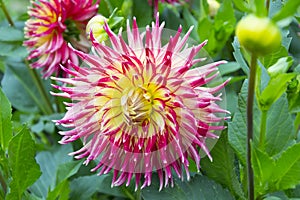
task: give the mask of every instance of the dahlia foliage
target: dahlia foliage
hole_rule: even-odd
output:
[[[25,36],[28,40],[23,43],[31,51],[27,59],[35,61],[30,65],[34,68],[42,68],[43,77],[46,78],[52,75],[52,74],[66,76],[66,74],[61,70],[60,65],[68,67],[67,60],[71,60],[74,64],[78,64],[78,57],[67,44],[69,42],[81,50],[85,50],[89,44],[84,40],[85,26],[88,20],[97,13],[99,0],[97,0],[94,5],[92,0],[45,0],[33,1],[31,7],[28,12],[31,18],[26,22],[25,31]]]
[[[0,0],[0,199],[69,199],[73,200],[106,199],[168,200],[179,199],[197,200],[202,199],[300,199],[300,36],[300,0],[292,0],[149,0]]]
[[[83,67],[78,67],[77,63],[69,62],[73,69],[62,68],[73,78],[61,78],[51,77],[55,80],[63,82],[64,86],[53,86],[64,93],[54,94],[69,98],[74,101],[68,104],[68,110],[63,119],[57,121],[57,124],[70,128],[70,130],[60,132],[63,137],[60,143],[65,144],[82,138],[84,147],[73,153],[78,159],[86,158],[85,164],[98,158],[100,163],[91,171],[99,170],[100,175],[113,171],[112,186],[118,186],[124,183],[128,186],[134,175],[137,189],[141,179],[144,180],[142,188],[151,184],[152,171],[156,171],[160,181],[160,189],[170,183],[173,184],[173,178],[172,169],[176,172],[177,176],[184,179],[183,171],[186,171],[186,176],[189,180],[189,158],[193,159],[198,169],[200,161],[199,149],[202,149],[210,157],[209,150],[206,144],[206,138],[219,138],[212,132],[225,128],[217,124],[224,119],[216,113],[227,113],[215,103],[221,100],[221,95],[215,94],[223,88],[227,81],[215,87],[210,88],[205,85],[218,76],[217,67],[225,61],[216,62],[197,68],[192,68],[202,60],[195,57],[206,43],[206,41],[196,46],[189,47],[187,41],[192,28],[182,37],[182,27],[180,27],[175,35],[171,36],[167,44],[162,44],[162,33],[165,23],[159,24],[158,16],[155,22],[143,32],[139,30],[135,18],[131,29],[127,21],[127,43],[122,37],[121,32],[116,36],[105,23],[104,28],[108,35],[111,43],[111,47],[102,43],[98,43],[91,32],[90,36],[93,47],[93,54],[87,54],[77,50],[73,50],[85,63]]]

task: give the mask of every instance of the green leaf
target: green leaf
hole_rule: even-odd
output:
[[[153,12],[151,7],[149,6],[148,1],[132,0],[132,16],[135,16],[137,20],[139,27],[144,27],[149,24],[152,20]]]
[[[240,11],[244,12],[248,12],[250,11],[249,6],[246,1],[242,0],[233,0],[234,4]]]
[[[235,158],[234,153],[232,149],[228,143],[227,137],[227,133],[223,132],[219,140],[210,153],[213,159],[212,163],[208,158],[209,157],[202,158],[201,163],[201,167],[205,175],[226,187],[233,193],[241,199],[245,199],[244,193],[241,188],[241,184],[238,179],[236,173],[237,169],[234,163]]]
[[[67,154],[73,151],[73,150],[71,145],[63,145],[61,146],[55,146],[51,152],[47,151],[44,151],[37,154],[36,159],[40,166],[42,173],[41,177],[30,187],[30,191],[36,195],[38,197],[42,198],[46,198],[49,190],[53,191],[56,186],[57,180],[56,182],[57,176],[57,171],[61,164],[68,163],[72,161],[72,157]]]
[[[12,134],[12,122],[11,124],[12,110],[11,105],[4,93],[3,94],[1,87],[0,89],[0,103],[1,107],[0,112],[0,137],[1,149],[5,152],[7,149],[9,142],[13,135]]]
[[[255,190],[256,196],[265,194],[265,191],[269,189],[269,185],[268,182],[269,182],[275,167],[275,161],[264,152],[260,150],[252,145],[252,153],[251,157],[253,170],[255,177]]]
[[[71,181],[70,186],[71,190],[70,199],[74,200],[89,199],[94,193],[99,192],[119,197],[126,197],[122,192],[122,191],[121,187],[115,187],[111,188],[110,185],[112,179],[112,175],[110,174],[106,174],[108,175],[103,175],[99,176],[95,175],[79,177]]]
[[[45,106],[41,100],[42,98],[39,93],[37,88],[34,83],[28,70],[29,70],[25,65],[25,64],[20,62],[16,62],[12,60],[7,61],[6,71],[3,78],[1,83],[3,88],[3,92],[5,93],[7,97],[10,101],[13,107],[21,111],[28,112],[37,112],[38,110],[37,105],[41,110],[45,108]],[[50,91],[50,80],[43,80],[43,84],[46,89]]]
[[[280,74],[275,77],[271,78],[267,86],[266,87],[262,92],[259,97],[259,103],[262,110],[269,110],[270,106],[285,92],[287,87],[287,83],[294,77],[295,77],[295,74],[289,73],[283,73],[285,74]]]
[[[36,162],[35,157],[35,144],[31,136],[29,131],[25,128],[14,137],[13,137],[9,144],[8,154],[9,158],[9,162],[12,172],[12,180],[9,185],[10,189],[7,199],[21,199],[23,192],[39,178],[41,174],[39,166]]]
[[[76,173],[82,165],[82,161],[78,160],[79,161],[73,161],[65,163],[62,164],[58,166],[58,168],[56,178],[56,184],[58,184],[67,179]]]
[[[295,113],[300,112],[300,103],[299,105],[300,99],[300,74],[298,71],[298,75],[289,83],[287,90],[288,97],[289,103],[289,108],[290,112],[291,112]]]
[[[229,62],[218,66],[219,71],[221,75],[222,76],[236,71],[240,69],[242,67],[236,62]]]
[[[46,199],[49,200],[67,200],[69,199],[69,195],[70,191],[69,182],[68,180],[65,180],[63,181],[55,187],[55,189],[50,192],[49,193]]]
[[[183,9],[183,24],[182,24],[184,32],[187,32],[190,27],[193,26],[194,26],[194,28],[191,33],[190,36],[192,38],[198,41],[199,41],[199,37],[197,33],[198,28],[198,24],[197,21],[192,14],[188,9],[189,8],[185,7]]]
[[[24,37],[24,35],[23,31],[16,29],[18,28],[12,27],[0,27],[0,41],[11,42],[19,41],[23,41]]]
[[[161,199],[168,200],[212,200],[210,199],[219,200],[234,200],[233,196],[225,189],[220,185],[209,179],[205,176],[196,175],[190,179],[192,180],[183,182],[180,180],[176,179],[173,188],[169,187],[162,189],[162,191],[158,191],[159,187],[159,181],[156,175],[153,178],[154,180],[150,186],[142,190],[142,195],[145,200]]]
[[[4,56],[19,57],[25,58],[26,57],[28,52],[27,51],[25,47],[20,43],[13,43],[1,42],[0,40],[0,56]]]
[[[271,106],[268,112],[267,124],[266,129],[266,134],[265,149],[269,156],[274,156],[281,153],[282,151],[286,149],[288,145],[294,142],[293,137],[293,121],[289,112],[288,111],[288,104],[285,93]],[[246,128],[246,106],[247,94],[248,80],[246,80],[243,85],[239,96],[238,103],[238,108],[233,118],[232,122],[229,123],[228,130],[228,134],[229,142],[232,147],[241,161],[243,165],[246,165],[246,137],[247,133]],[[254,145],[257,146],[260,131],[261,115],[256,99],[255,98],[253,111],[254,127],[253,126],[254,133]]]
[[[279,59],[278,58],[277,62],[268,68],[268,72],[271,77],[274,77],[283,73],[286,73],[290,66],[292,65],[293,61],[292,57],[283,57]]]
[[[242,69],[247,76],[249,73],[249,68],[241,52],[241,47],[238,41],[237,37],[235,37],[233,42],[232,45],[234,49],[234,50],[233,54],[235,59]]]
[[[224,0],[221,5],[215,17],[215,26],[216,30],[223,29],[227,32],[226,36],[230,35],[234,29],[234,24],[235,26],[236,20],[234,15],[234,11],[231,0]]]
[[[274,173],[272,175],[272,180],[276,181],[276,189],[279,190],[283,190],[291,188],[293,188],[298,184],[300,184],[300,143],[297,143],[290,147],[284,152],[281,155],[278,159],[275,166],[274,171],[273,169]]]
[[[273,21],[278,22],[287,18],[291,17],[296,13],[298,8],[299,8],[300,4],[300,1],[294,0],[288,0],[284,5],[282,9],[276,14],[273,17]]]

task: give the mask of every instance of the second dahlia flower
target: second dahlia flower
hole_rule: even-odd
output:
[[[28,58],[29,60],[34,59],[34,61],[31,66],[35,68],[42,68],[43,77],[45,78],[54,74],[58,75],[64,72],[60,70],[60,65],[64,65],[67,66],[67,60],[71,60],[73,63],[78,64],[78,60],[77,56],[67,44],[69,42],[78,47],[83,49],[83,46],[78,42],[81,38],[81,33],[85,34],[85,25],[89,19],[97,13],[99,0],[97,0],[95,4],[93,4],[93,0],[67,0],[63,1],[59,0],[37,0],[32,2],[32,6],[28,12],[30,19],[26,22],[25,31],[25,36],[28,40],[23,43],[30,51]],[[62,74],[64,77],[66,74]]]
[[[192,68],[203,59],[194,59],[206,42],[192,47],[187,47],[187,40],[192,29],[181,38],[182,27],[172,38],[170,36],[168,44],[162,45],[162,34],[164,23],[160,24],[157,16],[156,23],[152,23],[152,28],[148,27],[141,33],[134,18],[132,28],[127,24],[127,33],[128,43],[123,39],[121,34],[115,35],[105,23],[104,27],[110,39],[112,48],[102,43],[98,43],[91,33],[91,38],[95,54],[86,54],[80,51],[75,51],[87,66],[83,68],[71,63],[73,70],[64,68],[65,72],[71,74],[73,78],[53,78],[54,80],[64,82],[70,86],[53,86],[63,92],[55,95],[71,98],[74,102],[69,104],[64,118],[55,122],[71,129],[59,133],[64,136],[59,143],[66,144],[82,138],[84,146],[72,154],[78,159],[86,158],[85,165],[96,158],[99,162],[92,171],[99,170],[99,175],[113,171],[112,186],[127,185],[134,179],[137,188],[143,178],[142,188],[150,185],[153,171],[157,172],[160,182],[160,189],[173,181],[173,170],[182,180],[184,170],[189,180],[189,158],[194,161],[199,170],[200,158],[199,150],[201,149],[210,157],[206,142],[206,138],[218,138],[213,132],[225,128],[217,124],[224,119],[216,113],[227,113],[215,103],[221,100],[220,95],[215,95],[228,81],[211,88],[205,85],[218,76],[217,66],[225,62],[221,61],[196,68]]]

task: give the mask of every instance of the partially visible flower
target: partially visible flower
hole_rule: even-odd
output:
[[[85,26],[87,22],[87,20],[97,13],[99,0],[97,0],[95,4],[93,4],[93,0],[67,0],[63,1],[59,0],[42,0],[38,1],[33,1],[31,7],[28,12],[30,19],[26,22],[25,31],[25,36],[28,40],[23,43],[30,51],[28,58],[29,60],[34,59],[34,61],[31,66],[34,68],[42,68],[43,77],[45,78],[55,74],[64,76],[67,75],[60,70],[60,65],[64,65],[67,66],[67,60],[71,60],[73,63],[78,64],[78,59],[76,54],[68,47],[67,43],[70,42],[79,48],[85,48],[84,44],[80,43],[79,40],[82,39],[81,34],[84,35]]]
[[[207,1],[209,8],[209,15],[212,17],[214,17],[217,13],[220,7],[220,3],[218,1],[214,0],[207,0]]]
[[[108,39],[108,36],[103,26],[104,26],[105,22],[107,22],[108,19],[105,17],[101,15],[96,15],[89,21],[86,27],[86,33],[88,36],[89,38],[90,32],[91,31],[92,31],[94,38],[99,42],[100,42],[104,41]]]
[[[217,138],[213,131],[225,128],[219,124],[224,118],[216,113],[227,113],[227,111],[219,107],[216,102],[221,100],[221,96],[215,94],[223,88],[227,81],[214,87],[210,87],[206,85],[218,76],[217,66],[225,62],[223,60],[196,68],[192,68],[203,59],[194,58],[206,43],[206,41],[196,46],[188,47],[187,41],[192,28],[181,38],[182,27],[179,27],[178,32],[170,38],[168,44],[162,45],[162,34],[164,23],[160,24],[157,16],[156,23],[152,23],[152,29],[148,26],[144,32],[140,32],[134,18],[132,30],[127,24],[127,42],[123,39],[121,34],[115,35],[106,23],[104,27],[110,39],[112,47],[108,47],[104,43],[100,43],[91,35],[94,50],[94,54],[86,54],[80,51],[76,51],[77,55],[81,57],[87,67],[80,67],[71,63],[75,70],[65,69],[66,73],[72,74],[72,78],[59,78],[53,77],[54,80],[64,82],[70,86],[53,86],[64,93],[54,94],[72,99],[73,103],[69,104],[65,116],[56,122],[70,129],[59,133],[64,136],[59,143],[66,144],[82,138],[84,147],[73,153],[77,159],[86,158],[85,165],[98,158],[100,163],[91,171],[99,170],[99,175],[113,171],[112,186],[129,185],[134,176],[137,189],[142,177],[144,181],[141,188],[151,185],[152,172],[156,171],[160,181],[160,189],[169,184],[173,185],[173,170],[182,180],[184,170],[188,180],[190,176],[188,167],[190,162],[189,158],[195,162],[198,169],[200,164],[199,148],[203,150],[210,158],[209,149],[206,145],[206,138]]]

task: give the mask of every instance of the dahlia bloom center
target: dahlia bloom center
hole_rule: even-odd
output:
[[[121,104],[123,108],[123,112],[124,118],[127,124],[130,125],[141,125],[145,120],[149,120],[150,115],[152,110],[152,96],[147,90],[137,87],[139,88],[134,88],[128,91],[121,99]]]

